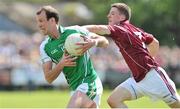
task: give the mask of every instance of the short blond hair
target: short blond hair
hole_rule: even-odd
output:
[[[110,6],[113,7],[114,7],[118,9],[120,13],[125,15],[126,19],[124,20],[130,20],[131,16],[131,10],[129,6],[124,3],[115,3]]]

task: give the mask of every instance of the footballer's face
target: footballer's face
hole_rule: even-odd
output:
[[[108,24],[111,25],[119,24],[119,23],[125,19],[125,17],[122,13],[121,15],[119,11],[116,7],[112,7],[110,10],[108,15],[107,16],[108,20]]]
[[[36,18],[37,24],[40,30],[44,35],[48,35],[49,31],[49,26],[51,25],[49,21],[49,19],[48,21],[46,15],[45,11],[42,11],[40,14],[36,15]]]

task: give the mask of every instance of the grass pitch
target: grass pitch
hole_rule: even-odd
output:
[[[65,108],[70,98],[70,92],[67,90],[59,90],[51,91],[53,90],[47,91],[48,90],[44,90],[42,91],[10,91],[6,92],[2,91],[0,93],[0,108]],[[168,106],[166,106],[166,104],[161,101],[156,102],[152,102],[149,98],[144,97],[137,100],[131,101],[126,102],[129,107],[132,108],[168,108]],[[104,92],[102,97],[101,106],[99,107],[104,108],[109,108],[108,103],[107,105],[106,101],[111,91],[109,90],[104,90]]]

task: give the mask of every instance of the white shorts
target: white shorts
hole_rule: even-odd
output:
[[[164,70],[165,69],[163,69],[159,67],[157,70],[153,69],[150,70],[146,75],[144,79],[139,82],[137,82],[132,78],[127,79],[127,80],[118,86],[119,87],[123,87],[130,91],[131,95],[132,95],[132,99],[136,99],[141,97],[144,96],[149,96],[153,101],[156,100],[160,99],[164,101],[164,102],[168,104],[168,105],[180,100],[180,98],[176,90],[175,84],[174,83],[168,76]]]
[[[101,98],[103,91],[102,83],[100,79],[97,77],[98,78],[94,81],[96,82],[90,83],[83,83],[78,86],[76,90],[72,92],[72,94],[76,91],[80,91],[84,93],[91,99],[95,102],[98,107],[100,104]]]

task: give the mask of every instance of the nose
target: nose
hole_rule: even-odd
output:
[[[107,17],[108,19],[110,16],[110,14],[108,14]]]

